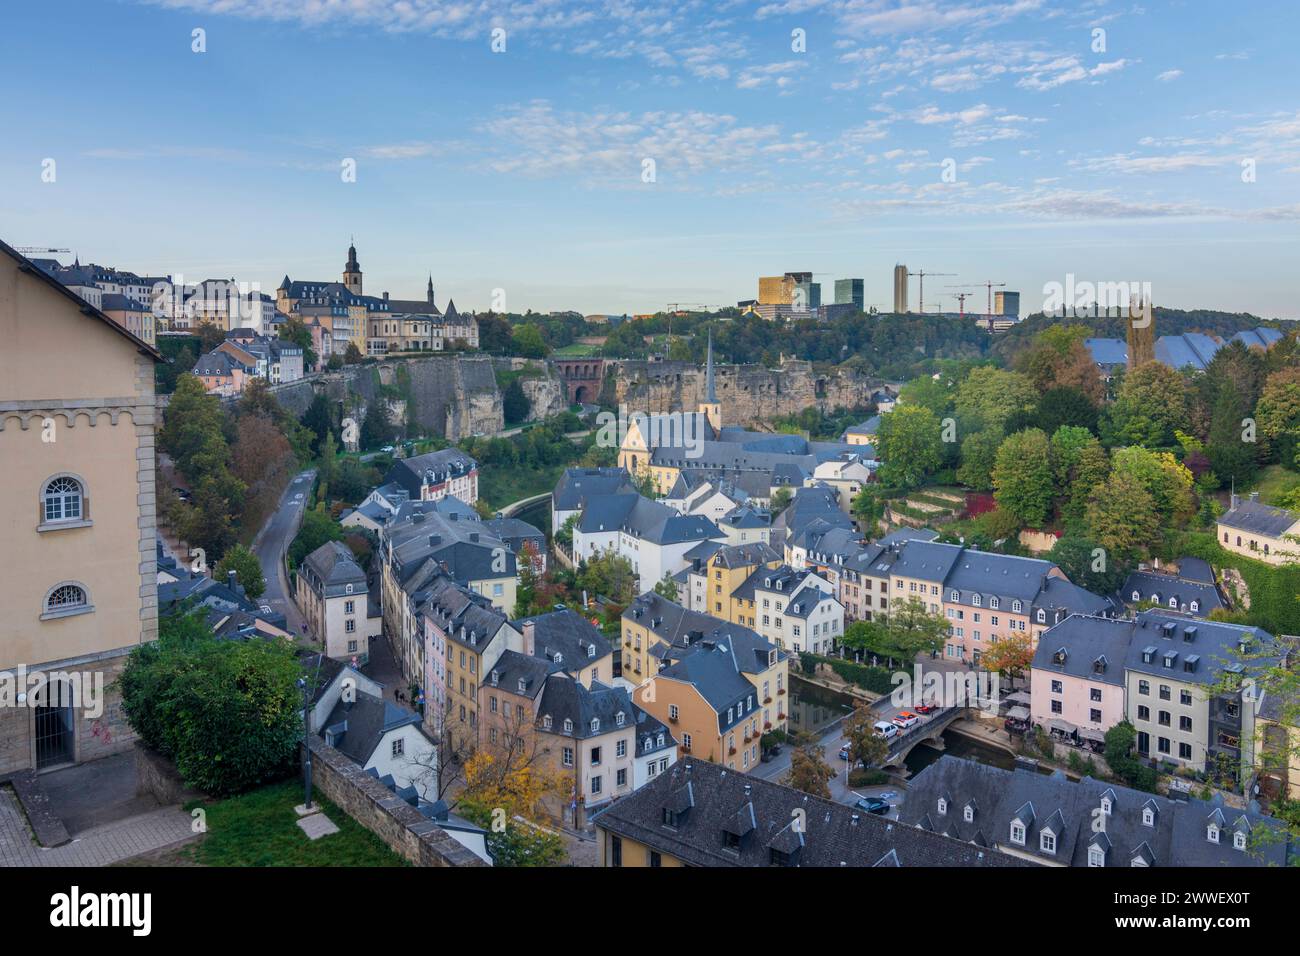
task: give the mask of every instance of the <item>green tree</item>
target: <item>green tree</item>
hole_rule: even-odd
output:
[[[517,424],[526,420],[531,409],[531,405],[518,378],[513,378],[503,392],[502,399],[503,417],[506,424],[510,425]]]
[[[324,506],[320,504],[317,508],[305,511],[302,524],[290,547],[288,556],[291,569],[300,566],[305,557],[329,541],[342,541],[344,536],[342,527],[324,510]]]
[[[788,786],[817,797],[830,800],[828,781],[835,776],[835,772],[825,761],[821,745],[815,737],[809,735],[800,739],[791,753],[791,765],[784,782]]]
[[[359,438],[360,448],[367,451],[380,448],[392,442],[394,438],[395,430],[390,418],[387,402],[380,397],[369,403],[363,420]]]
[[[319,361],[319,357],[313,348],[312,334],[301,317],[291,316],[280,326],[279,337],[296,345],[303,350],[303,365],[305,370],[314,369]]]
[[[1107,480],[1096,488],[1089,499],[1084,521],[1089,537],[1107,552],[1108,560],[1124,564],[1134,563],[1159,541],[1160,528],[1155,502],[1140,480],[1127,472],[1115,471]]]
[[[995,499],[1000,507],[1016,517],[1019,522],[1032,528],[1042,528],[1050,515],[1054,489],[1047,436],[1040,429],[1028,429],[1007,437],[999,447],[992,475]]]
[[[793,499],[793,493],[788,487],[780,487],[772,496],[770,504],[773,517],[777,516],[787,508]]]
[[[853,764],[867,769],[878,766],[887,758],[889,749],[887,741],[876,732],[874,725],[879,718],[865,701],[857,701],[853,711],[845,720],[843,728],[849,747],[849,755]]]
[[[1187,417],[1187,384],[1182,375],[1162,363],[1152,361],[1126,374],[1115,401],[1101,422],[1102,435],[1109,445],[1140,445],[1148,447],[1164,447],[1174,443],[1174,429],[1185,425]]]
[[[541,328],[534,323],[524,323],[514,328],[512,334],[512,346],[514,354],[526,358],[545,358],[549,351]]]
[[[923,406],[901,405],[882,417],[877,442],[877,450],[883,462],[877,472],[880,482],[889,487],[907,490],[918,487],[940,466],[943,456],[940,423],[931,410]]]
[[[185,784],[217,796],[241,793],[291,772],[301,735],[301,695],[295,681],[303,674],[291,644],[278,641],[227,641],[214,638],[203,623],[202,611],[177,620],[161,619],[159,639],[134,649],[121,676],[122,704],[128,722],[146,746],[173,761]]]
[[[986,366],[973,369],[957,390],[953,408],[959,416],[981,422],[986,427],[1002,428],[1013,415],[1020,412],[1032,412],[1038,403],[1038,394],[1032,382],[1025,375]]]
[[[1057,540],[1048,558],[1059,566],[1072,583],[1100,595],[1112,594],[1120,588],[1129,571],[1129,566],[1109,555],[1094,541],[1080,536],[1066,535]]]
[[[668,600],[676,603],[678,599],[678,587],[676,582],[670,574],[665,573],[663,577],[655,584],[653,589],[655,593]]]
[[[258,560],[251,550],[241,544],[237,544],[226,552],[217,566],[215,578],[219,581],[224,581],[230,571],[234,571],[239,583],[244,589],[249,599],[256,600],[265,592],[265,580]]]
[[[987,428],[967,436],[961,444],[961,464],[956,474],[957,480],[971,489],[978,491],[988,491],[993,489],[992,473],[996,463],[997,452],[1003,441],[1003,436],[999,428]]]

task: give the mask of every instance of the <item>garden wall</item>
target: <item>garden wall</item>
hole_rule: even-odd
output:
[[[342,753],[313,735],[309,740],[313,764],[313,785],[338,807],[377,836],[396,853],[416,866],[486,866],[482,860],[409,804],[399,798]]]

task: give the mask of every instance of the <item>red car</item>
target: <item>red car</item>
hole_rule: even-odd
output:
[[[937,705],[930,703],[923,703],[915,707],[916,712],[923,714],[930,714],[938,709]]]

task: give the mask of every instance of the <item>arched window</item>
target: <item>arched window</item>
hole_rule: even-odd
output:
[[[46,483],[42,494],[43,522],[50,523],[82,520],[84,514],[84,493],[81,483],[75,478],[68,476],[58,476]]]
[[[45,619],[73,615],[93,610],[86,589],[76,582],[64,582],[51,589],[46,595],[41,618]]]

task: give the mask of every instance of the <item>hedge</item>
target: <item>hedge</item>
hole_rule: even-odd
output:
[[[805,651],[800,656],[806,672],[810,672],[808,661],[814,664],[827,664],[843,680],[869,691],[880,694],[890,694],[896,686],[891,679],[891,672],[883,668],[868,665],[864,665],[841,659],[824,657]]]

